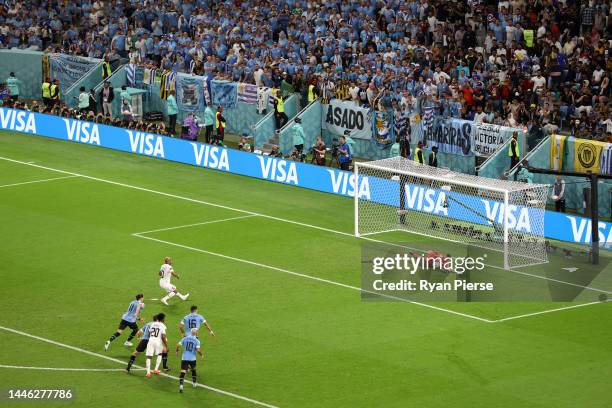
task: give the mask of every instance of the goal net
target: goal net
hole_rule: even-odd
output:
[[[539,264],[547,262],[546,244],[544,238],[544,221],[545,205],[549,186],[485,178],[419,164],[402,157],[392,158],[355,164],[355,185],[360,186],[365,182],[369,187],[367,194],[355,194],[355,236],[364,236],[395,231],[403,231],[443,240],[458,242],[500,253],[503,260],[503,267],[507,269]]]

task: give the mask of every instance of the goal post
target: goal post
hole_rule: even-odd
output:
[[[486,178],[419,164],[400,156],[376,161],[356,163],[354,169],[355,185],[369,184],[368,194],[355,194],[355,233],[357,237],[396,231],[402,231],[442,240],[464,243],[487,250],[495,251],[503,255],[503,266],[507,269],[539,264],[548,262],[544,234],[544,212],[549,186]]]

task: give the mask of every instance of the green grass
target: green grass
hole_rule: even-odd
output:
[[[313,228],[260,216],[149,233],[144,236],[181,245],[175,246],[133,236],[135,232],[244,216],[241,212],[80,177],[0,188],[0,220],[3,293],[0,299],[0,325],[127,362],[130,351],[121,345],[125,335],[116,340],[106,354],[101,346],[114,330],[133,295],[143,291],[148,299],[162,297],[156,274],[164,256],[171,255],[182,278],[174,282],[180,290],[192,293],[189,302],[172,299],[170,308],[146,299],[145,318],[165,310],[171,343],[178,341],[178,323],[191,304],[197,304],[218,335],[214,339],[204,336],[205,361],[199,365],[200,380],[210,386],[280,407],[609,407],[609,378],[612,373],[611,304],[601,304],[492,323],[404,302],[363,302],[358,291],[328,281],[359,287],[361,240],[349,236],[353,228],[352,200],[283,185],[93,147],[4,132],[0,134],[0,156],[316,226],[334,231]],[[145,379],[142,372],[56,372],[0,368],[0,383],[4,387],[71,387],[77,396],[73,402],[48,406],[119,407],[135,405],[245,407],[253,404],[208,390],[187,388],[184,395],[178,395],[176,381],[166,378]],[[0,329],[0,365],[83,368],[123,368],[119,363]],[[438,303],[434,306],[492,320],[564,306],[563,303]],[[0,185],[66,176],[60,173],[0,159]],[[172,374],[178,374],[178,359],[171,353]],[[287,273],[294,272],[323,280],[316,280]]]

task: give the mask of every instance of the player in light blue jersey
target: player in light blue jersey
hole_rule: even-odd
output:
[[[194,329],[199,330],[202,324],[204,325],[212,336],[215,334],[206,320],[203,316],[197,313],[198,307],[194,305],[190,309],[191,313],[185,316],[182,320],[179,326],[180,333],[182,337],[185,336],[185,329],[189,330]]]
[[[201,343],[197,337],[197,329],[193,328],[190,331],[190,335],[183,337],[176,347],[177,356],[182,345],[183,349],[181,367],[181,371],[179,379],[179,392],[183,393],[184,378],[188,369],[191,369],[192,377],[192,384],[195,389],[197,384],[196,365],[196,352],[203,359],[203,354],[200,347]]]
[[[106,342],[104,346],[105,351],[107,351],[112,341],[119,337],[126,327],[130,327],[132,331],[128,338],[124,343],[124,346],[132,347],[131,341],[135,336],[138,331],[138,327],[136,323],[137,320],[144,322],[139,316],[140,311],[144,308],[144,295],[140,293],[136,295],[135,300],[130,303],[127,310],[123,315],[117,330]]]
[[[129,373],[132,366],[135,361],[136,357],[141,353],[145,351],[149,340],[149,327],[152,323],[150,322],[140,328],[140,329],[137,333],[137,337],[139,337],[140,341],[137,346],[135,350],[132,354],[125,370]],[[153,322],[158,321],[158,317],[156,314],[153,318]]]

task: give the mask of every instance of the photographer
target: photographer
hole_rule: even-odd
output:
[[[326,162],[325,158],[326,154],[326,146],[324,142],[320,136],[316,138],[316,143],[313,147],[313,162],[321,166],[325,166]]]
[[[339,141],[338,154],[338,158],[339,168],[342,170],[349,170],[349,167],[352,161],[352,154],[350,145],[346,141],[345,136],[340,136]]]
[[[282,158],[282,152],[280,152],[280,149],[278,145],[273,145],[268,155],[272,157]]]

